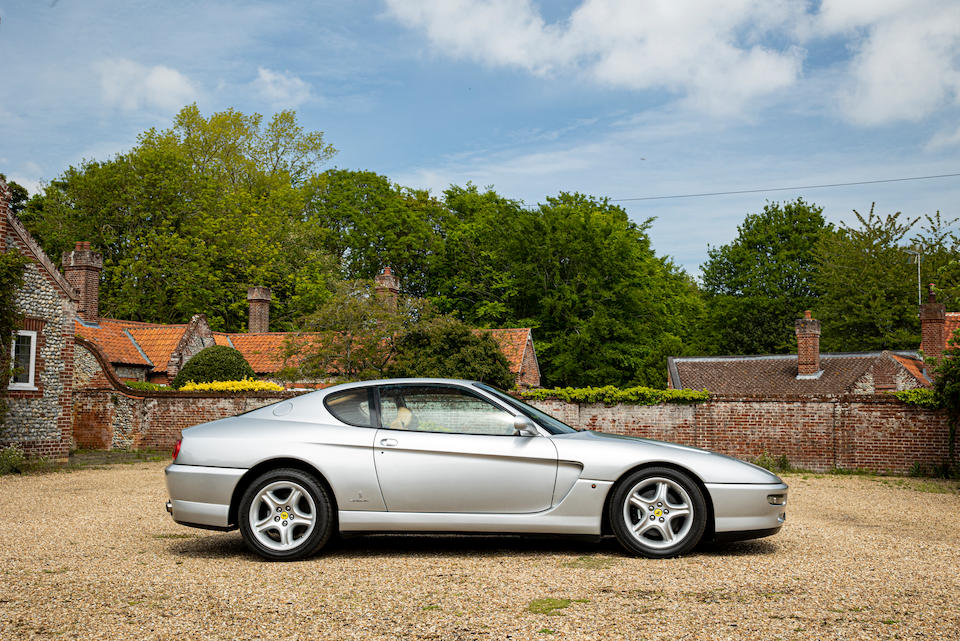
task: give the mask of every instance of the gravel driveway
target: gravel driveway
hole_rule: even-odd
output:
[[[166,499],[161,464],[145,463],[102,469],[0,479],[0,533],[3,574],[0,583],[0,636],[4,639],[438,639],[940,639],[960,639],[960,496],[952,485],[924,481],[832,476],[786,476],[791,489],[787,526],[776,537],[700,551],[685,558],[655,561],[624,556],[615,543],[556,538],[372,536],[344,540],[326,553],[297,564],[270,564],[247,552],[238,533],[205,532],[174,525],[162,507]],[[954,490],[943,494],[917,488]]]

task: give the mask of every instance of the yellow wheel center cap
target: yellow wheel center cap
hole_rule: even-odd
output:
[[[660,517],[663,516],[663,512],[662,509],[658,508],[654,510],[654,514],[656,517]]]
[[[288,513],[284,511],[285,512],[281,512],[280,516],[282,520],[287,520],[289,515],[288,514]]]

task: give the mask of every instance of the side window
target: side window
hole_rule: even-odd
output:
[[[376,427],[374,420],[375,416],[372,409],[370,388],[357,388],[331,394],[324,399],[325,407],[339,420],[350,425],[362,427]]]
[[[483,399],[456,388],[424,386],[401,386],[389,388],[382,388],[380,396],[382,426],[389,429],[485,435],[512,435],[516,433],[513,416]]]
[[[26,330],[18,330],[13,342],[11,355],[12,359],[11,364],[15,370],[7,389],[35,389],[37,332]]]

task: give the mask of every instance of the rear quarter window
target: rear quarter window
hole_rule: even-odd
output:
[[[362,427],[376,427],[372,399],[372,388],[357,388],[329,394],[324,400],[324,404],[328,411],[337,419],[347,424]]]

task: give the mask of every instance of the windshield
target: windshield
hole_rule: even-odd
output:
[[[490,393],[510,406],[528,417],[540,426],[552,434],[575,433],[577,430],[532,406],[520,401],[497,389],[482,383],[474,383],[474,385]]]

